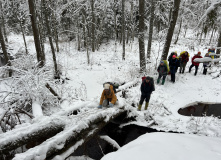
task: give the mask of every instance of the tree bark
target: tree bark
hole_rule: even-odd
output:
[[[9,63],[9,60],[6,47],[5,42],[5,41],[4,37],[2,33],[2,28],[0,24],[0,41],[2,49],[4,56],[5,59],[7,64]]]
[[[219,36],[217,46],[218,49],[216,51],[216,54],[220,54],[221,46],[221,29],[219,29]],[[218,48],[218,47],[219,47],[220,48]]]
[[[143,72],[145,72],[146,68],[145,52],[144,39],[144,26],[145,28],[144,24],[145,26],[144,21],[144,9],[145,1],[143,0],[139,0],[139,47],[140,63],[140,70],[141,74]]]
[[[37,55],[37,59],[39,63],[39,66],[42,67],[45,63],[45,57],[43,52],[42,54],[42,50],[40,45],[40,41],[39,37],[40,39],[39,31],[37,25],[36,15],[35,10],[34,0],[28,0],[30,15],[31,20],[32,24],[32,28],[34,37],[35,46]]]
[[[5,40],[4,38],[5,42],[8,42],[6,31],[5,26],[5,21],[3,13],[2,4],[1,0],[0,3],[0,7],[1,13],[2,25],[3,29],[2,27],[4,35],[3,38],[4,36]]]
[[[3,37],[2,31],[1,24],[0,27],[0,41],[2,49],[6,63],[8,66],[11,66],[11,61],[10,63],[9,59],[6,47],[5,42],[4,35]],[[11,77],[12,76],[12,72],[9,68],[9,77]]]
[[[19,20],[20,25],[22,33],[24,43],[25,47],[26,54],[28,54],[27,45],[25,37],[25,33],[23,28],[21,20]]]
[[[92,52],[95,52],[95,21],[94,6],[94,0],[91,0],[91,12],[92,20],[91,29],[92,43]]]
[[[181,31],[182,23],[182,18],[181,18],[179,27],[179,31],[178,31],[176,39],[174,43],[174,44],[178,44],[177,43],[179,39],[179,36]]]
[[[55,148],[51,148],[47,154],[47,157],[49,157],[49,159],[53,159],[54,157],[50,155],[61,154],[67,150],[67,149],[71,147],[76,146],[75,150],[79,147],[83,145],[89,141],[92,138],[98,134],[98,132],[112,120],[116,118],[122,114],[123,114],[128,111],[122,110],[119,113],[115,114],[114,113],[111,117],[106,123],[105,118],[106,117],[100,117],[97,119],[96,119],[89,124],[87,128],[84,129],[79,132],[74,132],[74,134],[70,136],[66,142],[64,148],[63,146],[62,150],[59,150],[54,147]],[[83,140],[83,143],[81,144],[79,144],[80,139],[81,140]]]
[[[166,40],[163,51],[161,59],[164,60],[168,59],[167,58],[170,46],[173,35],[174,30],[176,23],[178,15],[180,3],[181,0],[174,0],[173,9],[172,15],[172,19],[171,19],[169,28],[167,33]]]
[[[149,59],[151,54],[151,48],[152,42],[153,28],[154,15],[155,7],[155,0],[151,0],[151,10],[150,11],[151,13],[149,27],[149,35],[148,42],[147,55],[147,59]]]
[[[212,31],[209,43],[210,45],[213,37],[213,34],[215,30],[215,26],[214,24]]]
[[[37,131],[34,131],[36,127],[36,125],[32,126],[29,126],[29,130],[27,132],[27,128],[20,128],[4,133],[5,137],[7,137],[7,135],[10,135],[10,139],[12,140],[4,141],[2,138],[2,142],[0,139],[0,153],[3,154],[8,152],[9,151],[13,150],[30,142],[35,142],[46,137],[51,137],[62,131],[64,129],[65,125],[60,122],[58,123],[54,123],[57,121],[48,121],[50,122],[46,122],[42,127],[42,124],[40,124]],[[18,137],[16,133],[13,137],[12,135],[14,134],[10,134],[12,132],[17,131],[18,134],[18,132],[23,136]]]
[[[122,41],[123,45],[122,43],[123,48],[121,49],[123,49],[122,56],[122,60],[125,60],[125,0],[122,0]]]
[[[43,11],[45,16],[45,20],[48,34],[49,41],[52,53],[53,61],[54,65],[55,75],[56,78],[60,78],[59,72],[57,66],[56,56],[54,47],[52,38],[52,34],[49,22],[49,18],[48,16],[49,12],[48,14],[47,9],[45,2],[46,4],[45,0],[42,0],[43,4]]]

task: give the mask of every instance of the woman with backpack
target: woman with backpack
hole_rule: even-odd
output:
[[[117,98],[114,91],[113,86],[107,83],[105,84],[104,85],[104,89],[101,96],[100,101],[98,108],[102,108],[103,106],[105,107],[109,106],[110,107],[114,107],[112,106],[116,103],[117,99]]]
[[[175,82],[175,75],[180,64],[179,60],[177,59],[176,55],[173,55],[171,61],[170,59],[169,68],[170,66],[171,80],[174,84]]]
[[[157,80],[157,84],[159,84],[161,77],[163,77],[162,81],[162,85],[164,85],[166,77],[168,73],[168,70],[166,64],[165,65],[164,61],[161,61],[159,66],[158,67],[157,72],[158,70],[159,75]]]
[[[180,53],[180,71],[179,72],[183,74],[185,70],[186,65],[189,60],[189,53],[186,51],[184,51]]]
[[[142,82],[141,87],[141,96],[138,107],[138,111],[141,111],[142,103],[143,105],[144,99],[146,101],[145,108],[146,111],[149,104],[150,97],[153,91],[155,90],[153,78],[149,77],[145,77],[147,78]]]

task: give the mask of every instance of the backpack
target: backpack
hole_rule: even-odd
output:
[[[148,77],[150,79],[150,82],[153,88],[152,92],[153,91],[155,91],[155,88],[154,81],[153,77],[149,77],[150,76],[144,77],[146,76],[142,77],[142,84],[144,80]]]
[[[120,88],[119,87],[119,84],[115,82],[111,83],[113,82],[107,82],[103,83],[103,88],[105,84],[109,84],[113,86],[114,93],[116,93],[116,89]]]

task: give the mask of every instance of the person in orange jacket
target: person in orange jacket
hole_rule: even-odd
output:
[[[104,89],[101,96],[100,101],[98,108],[102,108],[103,106],[105,107],[109,106],[110,107],[114,107],[112,106],[116,103],[117,99],[117,98],[114,92],[113,87],[113,86],[107,83],[105,84],[104,85]]]
[[[199,64],[200,63],[194,62],[195,57],[196,58],[204,58],[201,56],[201,52],[198,52],[197,54],[193,56],[192,60],[192,64],[189,69],[189,74],[191,71],[192,67],[196,66],[195,67],[195,74],[194,75],[196,76],[198,70]]]

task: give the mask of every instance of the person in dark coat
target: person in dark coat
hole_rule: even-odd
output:
[[[204,62],[203,64],[204,70],[203,68],[203,73],[205,76],[207,72],[207,68],[210,66],[210,62]],[[210,53],[205,53],[207,54],[203,57],[208,57],[212,59],[210,55],[208,54]]]
[[[192,67],[196,66],[195,67],[195,74],[194,75],[196,76],[198,70],[199,64],[200,63],[194,62],[194,59],[198,58],[202,58],[201,53],[202,52],[198,52],[197,54],[193,56],[192,60],[192,64],[189,69],[189,74],[191,71]]]
[[[160,65],[159,65],[157,70],[159,74],[157,81],[157,84],[159,84],[161,77],[163,77],[162,84],[163,85],[164,85],[166,77],[168,73],[168,70],[166,64],[165,65],[164,61],[161,61]]]
[[[184,73],[186,65],[189,60],[189,55],[187,51],[186,52],[180,55],[180,73]]]
[[[146,101],[145,108],[146,111],[149,104],[150,97],[152,93],[155,89],[154,90],[154,85],[152,81],[151,83],[151,77],[146,77],[146,79],[142,82],[141,87],[141,97],[139,102],[138,111],[141,111],[142,103],[143,105],[144,99]]]
[[[177,58],[177,51],[173,52],[171,52],[170,56],[168,58],[169,65],[170,67],[170,62],[172,59],[172,57],[174,54]]]
[[[171,80],[174,84],[175,80],[175,75],[180,64],[179,60],[176,58],[176,55],[173,55],[171,60],[170,61],[169,65],[170,69],[171,76]]]

